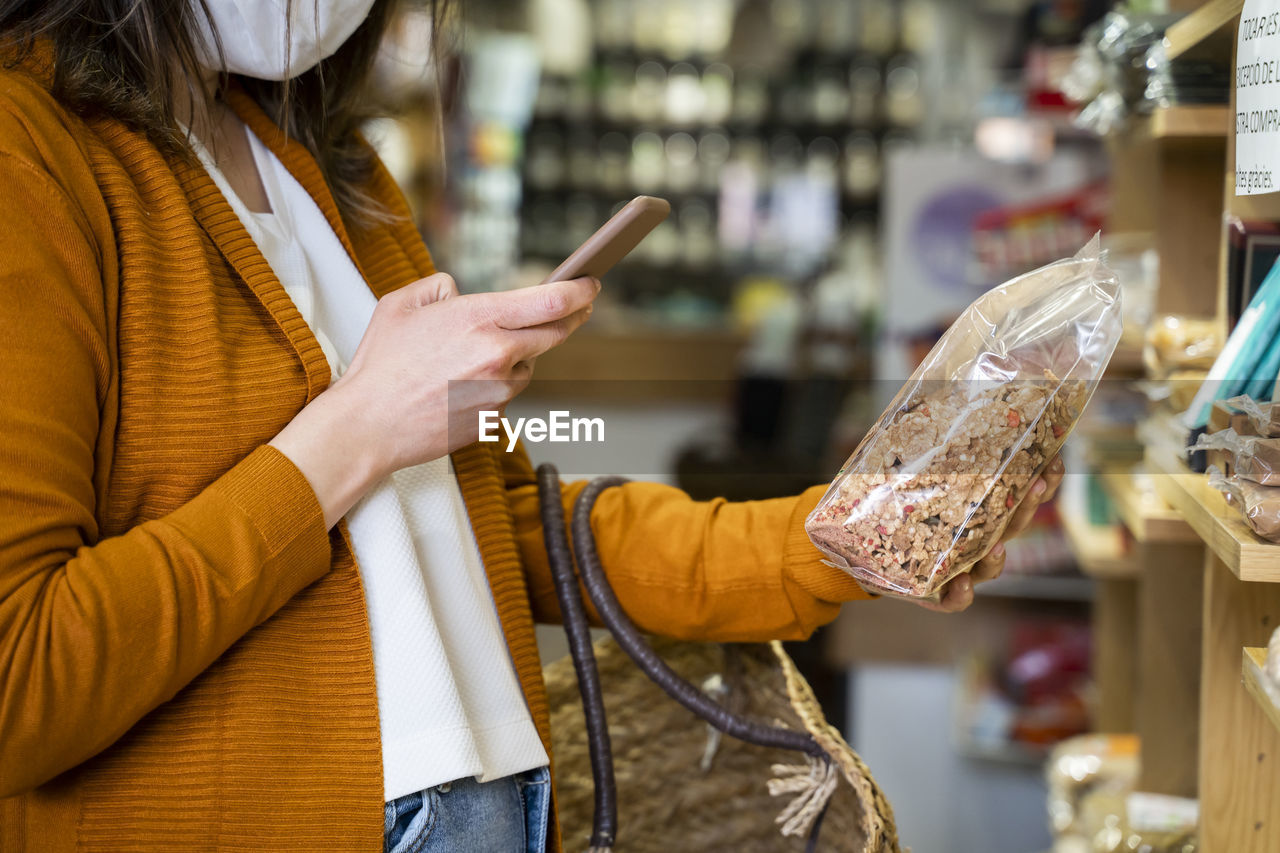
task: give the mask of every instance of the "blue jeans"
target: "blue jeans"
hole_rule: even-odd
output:
[[[481,784],[471,777],[404,796],[386,804],[384,822],[384,853],[541,853],[545,852],[550,804],[550,785],[548,768],[544,767]]]

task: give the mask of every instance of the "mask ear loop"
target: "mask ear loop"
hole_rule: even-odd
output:
[[[602,569],[589,516],[600,495],[607,489],[627,482],[624,477],[600,477],[588,484],[574,504],[572,521],[573,551],[566,536],[558,473],[553,465],[543,464],[536,470],[545,542],[583,701],[595,792],[595,805],[590,853],[603,853],[612,849],[617,833],[617,793],[601,688],[578,578],[602,621],[631,660],[670,697],[721,732],[758,746],[796,751],[831,766],[831,758],[809,733],[760,724],[732,713],[669,667],[654,651],[620,605]],[[814,851],[831,787],[813,812],[807,850]]]

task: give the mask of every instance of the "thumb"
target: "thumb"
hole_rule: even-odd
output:
[[[459,292],[456,283],[452,277],[445,273],[436,273],[406,285],[397,292],[397,297],[407,307],[423,307],[447,299],[458,296]]]

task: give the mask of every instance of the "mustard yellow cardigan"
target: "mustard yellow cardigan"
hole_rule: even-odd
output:
[[[343,525],[326,533],[317,499],[298,469],[265,443],[327,385],[330,370],[315,339],[227,202],[199,166],[163,156],[144,136],[109,118],[78,119],[50,97],[42,70],[0,72],[0,683],[0,851],[216,850],[379,851],[382,837],[382,772],[372,653],[361,583]],[[592,515],[604,565],[625,609],[648,631],[698,640],[739,641],[803,637],[863,592],[842,572],[824,566],[801,528],[821,489],[796,498],[746,503],[696,502],[669,486],[637,483],[607,492]],[[532,467],[524,453],[476,443],[452,457],[523,693],[549,753],[548,711],[533,624],[559,615],[542,543]],[[243,94],[232,91],[229,103],[314,197],[375,293],[381,295],[434,271],[391,177],[379,170],[369,188],[401,221],[359,233],[346,229],[314,160]],[[581,488],[564,486],[567,505]]]

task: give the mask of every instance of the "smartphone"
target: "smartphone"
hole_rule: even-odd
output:
[[[541,283],[573,279],[585,276],[600,278],[640,243],[642,239],[669,215],[671,205],[664,199],[648,196],[637,196],[604,224],[549,275]]]

